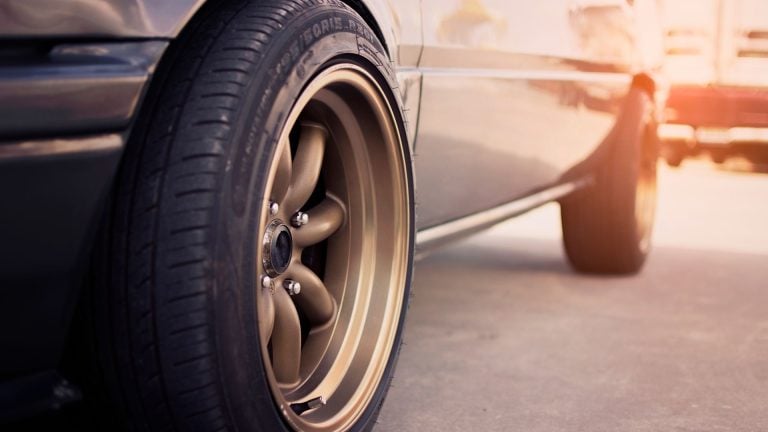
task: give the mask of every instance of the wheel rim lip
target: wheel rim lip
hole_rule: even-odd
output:
[[[296,430],[320,431],[333,430],[345,430],[352,426],[365,411],[381,381],[385,370],[391,360],[393,347],[401,321],[401,315],[406,299],[402,287],[406,286],[410,273],[408,269],[413,240],[413,223],[412,208],[407,204],[401,204],[401,239],[395,241],[394,249],[399,252],[399,262],[392,265],[392,271],[398,275],[391,279],[390,287],[395,286],[401,289],[390,290],[395,294],[388,297],[386,306],[389,317],[394,323],[383,336],[379,333],[376,348],[372,354],[376,361],[374,365],[367,368],[363,383],[345,405],[342,413],[317,421],[310,421],[295,414],[291,408],[284,392],[271,370],[271,361],[266,347],[267,341],[260,341],[267,379],[275,402],[287,423]],[[403,139],[390,102],[377,82],[365,69],[354,64],[340,62],[324,68],[312,79],[296,101],[284,123],[269,171],[266,191],[272,190],[278,164],[277,160],[287,142],[287,138],[303,112],[320,91],[336,83],[363,85],[374,92],[365,96],[377,99],[386,109],[377,113],[382,116],[379,120],[389,126],[389,143],[396,155],[399,183],[391,188],[403,195],[403,203],[410,203],[412,191],[408,182],[409,170]],[[263,210],[258,233],[264,233],[270,218],[267,210]],[[263,246],[259,252],[262,258],[265,250]],[[268,208],[268,201],[262,204],[263,209]],[[368,279],[373,279],[373,275],[369,274]]]
[[[637,233],[640,249],[643,253],[647,253],[650,247],[656,204],[657,172],[656,166],[657,162],[655,157],[651,159],[649,156],[643,153],[641,156],[635,201],[635,218],[637,222]]]

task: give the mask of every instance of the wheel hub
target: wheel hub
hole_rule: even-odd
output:
[[[292,259],[293,249],[293,238],[289,227],[280,220],[274,220],[267,228],[264,236],[263,245],[263,265],[265,270],[270,277],[276,277],[284,273],[288,268]]]

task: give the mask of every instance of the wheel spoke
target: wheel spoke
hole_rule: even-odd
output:
[[[301,353],[301,331],[300,320],[294,304],[287,292],[282,289],[277,289],[274,294],[275,310],[275,323],[272,335],[272,365],[276,380],[284,385],[296,385],[299,381],[299,376]]]
[[[297,211],[306,203],[316,186],[322,165],[327,131],[323,126],[315,123],[302,123],[299,143],[293,163],[291,184],[285,204],[287,212],[292,213]]]
[[[345,207],[335,198],[329,197],[308,212],[309,218],[309,223],[296,230],[294,234],[294,240],[298,246],[302,248],[319,243],[334,234],[343,223],[345,216]]]
[[[285,199],[291,182],[292,174],[292,160],[290,143],[287,138],[280,144],[281,150],[280,158],[279,159],[271,198],[273,201],[280,202]]]
[[[335,317],[336,305],[335,301],[328,291],[324,284],[314,272],[305,266],[300,264],[293,264],[289,270],[289,277],[301,284],[301,292],[293,298],[297,305],[305,314],[310,322],[314,325],[322,325],[327,323]]]
[[[275,306],[272,294],[269,289],[260,289],[260,297],[258,300],[258,315],[260,334],[262,341],[266,344],[272,335],[275,322]]]

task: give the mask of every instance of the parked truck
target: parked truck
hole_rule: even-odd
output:
[[[663,0],[662,7],[666,54],[665,69],[671,85],[664,123],[659,130],[663,144],[662,153],[670,165],[677,166],[688,156],[708,154],[714,162],[721,163],[732,156],[739,155],[758,163],[768,162],[768,0]]]

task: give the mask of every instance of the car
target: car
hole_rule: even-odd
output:
[[[765,2],[757,0],[692,1],[686,0],[669,0],[662,3],[662,15],[665,32],[666,58],[664,72],[671,84],[663,123],[659,130],[663,145],[662,153],[670,166],[679,166],[686,157],[707,154],[716,163],[721,164],[733,156],[742,156],[758,164],[768,163],[768,9]]]
[[[34,2],[7,1],[0,4],[0,258],[0,389],[3,421],[16,420],[82,399],[104,407],[107,419],[132,430],[355,431],[372,428],[391,381],[402,338],[415,257],[549,202],[560,202],[565,251],[574,269],[588,273],[633,274],[641,269],[649,251],[656,196],[657,126],[663,107],[658,75],[663,53],[655,0],[554,0],[547,2],[509,2],[505,0],[174,0],[119,0],[83,1],[38,0]]]

